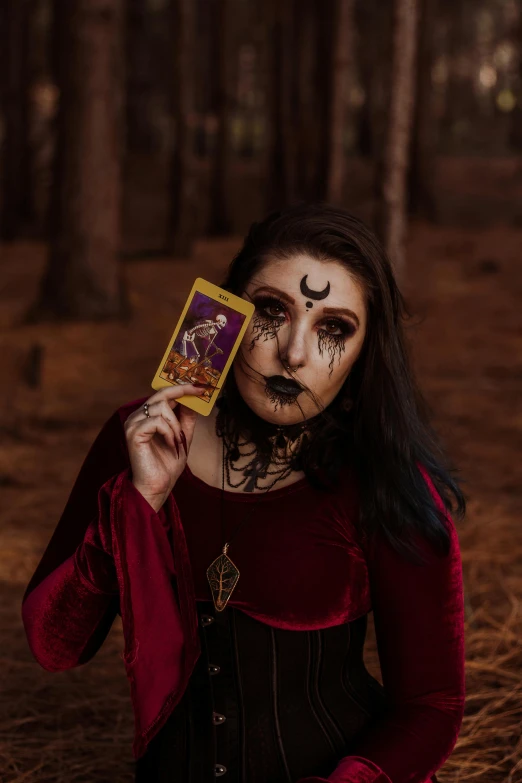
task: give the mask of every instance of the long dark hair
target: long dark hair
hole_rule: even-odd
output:
[[[437,436],[429,423],[431,413],[415,381],[405,340],[403,322],[412,316],[397,285],[387,255],[374,233],[359,219],[326,202],[295,204],[270,214],[262,221],[253,223],[241,248],[232,261],[220,286],[232,293],[243,296],[247,284],[268,258],[283,260],[302,252],[319,260],[334,260],[341,263],[364,287],[367,310],[367,330],[363,347],[345,383],[333,401],[314,418],[311,430],[300,452],[300,466],[312,484],[323,489],[336,485],[342,476],[353,475],[359,496],[359,519],[355,521],[360,532],[369,540],[379,529],[397,551],[418,562],[419,551],[412,536],[417,531],[433,543],[439,552],[448,554],[450,541],[443,513],[439,511],[419,466],[425,470],[433,482],[448,512],[462,519],[466,509],[466,501],[448,464]],[[264,427],[242,399],[234,379],[234,373],[230,371],[225,384],[227,416],[235,419],[239,430],[248,430],[257,445],[272,428],[265,423]]]

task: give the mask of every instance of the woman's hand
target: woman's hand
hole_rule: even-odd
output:
[[[147,400],[149,417],[146,416],[143,405],[128,417],[124,426],[132,470],[132,482],[157,512],[166,500],[186,464],[188,452],[192,441],[197,413],[191,409],[176,402],[179,397],[190,395],[200,395],[206,387],[188,384],[164,388],[154,394]],[[172,410],[178,405],[177,416]]]

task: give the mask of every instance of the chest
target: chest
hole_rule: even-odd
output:
[[[225,542],[229,543],[228,555],[241,573],[229,603],[260,619],[282,628],[314,629],[346,622],[368,612],[370,607],[368,575],[364,554],[357,541],[349,511],[343,503],[329,499],[305,486],[270,501],[252,502],[231,501],[229,493],[221,511],[220,493],[210,494],[188,482],[177,482],[176,495],[190,558],[197,600],[209,600],[211,595],[205,570],[220,553]]]

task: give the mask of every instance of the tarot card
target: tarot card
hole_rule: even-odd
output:
[[[179,398],[179,402],[204,415],[209,415],[218,396],[255,309],[253,304],[201,278],[196,278],[167,348],[152,382],[152,388],[158,390],[167,386],[197,383],[207,383],[211,386],[199,396],[189,395]]]

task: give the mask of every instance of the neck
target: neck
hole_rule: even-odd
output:
[[[282,427],[278,437],[278,426],[257,417],[256,433],[262,437],[262,441],[257,444],[257,438],[250,433],[240,436],[233,416],[215,405],[209,416],[199,416],[194,433],[193,454],[205,455],[205,462],[208,466],[213,465],[212,473],[221,485],[223,443],[225,447],[225,488],[242,488],[243,492],[263,488],[279,476],[283,480],[302,472],[292,459],[299,450],[301,438],[289,441],[282,435],[287,429]],[[267,468],[271,473],[265,475]]]

